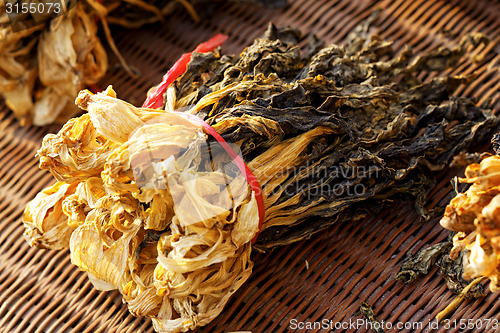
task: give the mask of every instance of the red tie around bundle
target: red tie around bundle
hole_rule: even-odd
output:
[[[168,86],[174,82],[176,78],[183,74],[187,70],[187,66],[191,58],[193,52],[202,53],[211,51],[222,44],[227,40],[228,36],[223,34],[218,34],[208,41],[198,45],[194,51],[192,52],[183,54],[179,59],[164,76],[161,83],[155,88],[151,92],[141,107],[156,109],[163,107],[163,96]],[[208,123],[194,115],[188,113],[178,112],[174,112],[193,123],[202,126],[206,132],[214,138],[223,148],[228,154],[245,177],[252,190],[255,194],[259,213],[259,231],[261,230],[265,215],[265,208],[260,185],[255,176],[244,162],[240,155],[237,154],[229,145]],[[254,244],[259,233],[252,239],[252,244]]]

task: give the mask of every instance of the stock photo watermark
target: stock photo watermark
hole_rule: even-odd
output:
[[[327,168],[321,167],[317,167],[313,162],[309,162],[299,167],[287,167],[271,175],[265,175],[274,178],[279,178],[286,177],[293,180],[290,182],[286,182],[273,189],[274,194],[281,193],[290,196],[300,193],[308,199],[312,199],[324,195],[329,196],[344,197],[363,196],[367,191],[367,179],[378,178],[382,169],[376,166],[345,166],[333,165]]]
[[[336,321],[325,319],[318,321],[300,321],[294,318],[289,321],[288,328],[293,331],[318,330],[329,331],[348,330],[380,332],[393,329],[399,331],[403,330],[412,331],[425,329],[430,330],[442,328],[447,329],[462,329],[460,330],[471,329],[484,330],[489,329],[498,330],[499,326],[499,319],[453,319],[455,320],[446,319],[440,322],[436,319],[424,322],[417,321],[399,322],[384,321],[374,322],[363,318],[344,320],[346,321]]]

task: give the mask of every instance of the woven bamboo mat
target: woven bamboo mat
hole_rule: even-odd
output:
[[[361,300],[373,305],[377,319],[393,324],[406,323],[408,328],[387,330],[393,332],[457,332],[474,331],[461,328],[430,330],[428,322],[455,297],[446,288],[445,282],[435,271],[413,284],[406,287],[393,278],[400,262],[409,252],[414,253],[426,246],[445,239],[447,235],[438,224],[439,217],[421,222],[411,204],[395,203],[377,215],[355,223],[337,224],[328,231],[302,242],[278,249],[266,254],[254,253],[255,268],[252,277],[232,298],[222,314],[213,323],[199,330],[203,332],[228,332],[232,331],[277,332],[293,331],[294,323],[331,321],[345,325],[362,317],[357,313]],[[138,105],[142,102],[148,87],[158,82],[163,73],[181,54],[220,31],[230,34],[230,38],[223,48],[224,52],[238,53],[256,37],[262,34],[270,20],[280,25],[292,25],[332,43],[341,43],[352,28],[378,7],[383,9],[374,27],[383,38],[396,41],[395,46],[398,51],[407,43],[419,52],[441,46],[453,46],[467,32],[480,31],[488,35],[493,42],[472,52],[478,63],[465,58],[453,72],[462,74],[475,72],[479,75],[475,82],[458,90],[459,95],[476,96],[480,102],[490,98],[496,111],[500,110],[500,2],[491,0],[415,0],[411,1],[325,0],[294,0],[287,9],[274,10],[246,5],[225,4],[211,13],[203,23],[195,24],[184,11],[180,10],[163,24],[134,31],[115,31],[114,35],[119,48],[130,64],[141,72],[140,78],[134,81],[116,66],[99,85],[113,84],[120,97]],[[52,182],[51,174],[38,170],[35,155],[44,134],[58,130],[57,126],[45,128],[21,128],[4,104],[0,104],[0,332],[154,332],[150,320],[131,316],[118,293],[96,291],[83,273],[71,264],[68,251],[32,250],[24,240],[21,216],[26,203],[40,190]],[[449,319],[483,320],[482,332],[496,329],[485,330],[486,320],[500,320],[500,302],[495,302],[499,295],[490,293],[485,298],[464,302]],[[428,200],[428,208],[444,206],[452,196],[450,178],[464,170],[449,170],[438,175],[438,184]],[[351,326],[334,331],[367,332],[368,328]],[[329,330],[312,328],[310,332]],[[112,65],[118,62],[112,57]]]

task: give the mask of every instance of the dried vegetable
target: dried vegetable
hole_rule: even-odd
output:
[[[201,128],[176,114],[137,108],[116,98],[112,89],[108,88],[105,92],[94,95],[87,91],[81,92],[77,100],[78,105],[90,113],[69,121],[58,135],[48,135],[40,152],[42,167],[50,169],[58,180],[54,185],[40,193],[27,207],[23,218],[26,229],[25,234],[31,245],[53,249],[70,248],[72,262],[87,272],[94,286],[101,290],[119,289],[133,314],[152,317],[156,330],[160,332],[179,332],[205,325],[218,315],[229,298],[250,275],[252,267],[250,259],[251,241],[257,233],[259,223],[257,202],[242,173],[234,171],[231,159],[217,151],[217,146],[206,144],[206,135]],[[214,154],[214,158],[205,158],[209,154]]]
[[[74,8],[53,19],[48,12],[48,5],[43,7],[48,13],[37,12],[22,14],[11,14],[13,6],[6,7],[6,2],[0,0],[0,95],[22,124],[46,125],[55,122],[63,122],[76,115],[80,111],[73,103],[80,89],[97,83],[106,73],[108,65],[107,54],[97,34],[99,25],[103,26],[111,46],[125,65],[114,44],[109,31],[108,21],[128,25],[127,20],[113,18],[113,11],[125,5],[128,1],[109,0],[101,1],[93,0],[77,1]],[[130,1],[149,13],[150,19],[133,21],[134,26],[160,19],[163,15],[159,9],[142,1]],[[16,5],[27,4],[19,0]]]
[[[70,248],[72,262],[87,272],[94,285],[101,290],[119,289],[132,314],[150,316],[158,332],[179,332],[205,325],[219,314],[229,298],[249,277],[252,267],[251,248],[266,249],[304,239],[338,221],[352,221],[371,213],[385,201],[405,196],[414,199],[421,212],[428,191],[433,185],[433,171],[443,169],[454,155],[486,136],[499,121],[486,106],[478,106],[470,99],[452,96],[454,89],[474,77],[450,76],[437,77],[427,82],[420,82],[414,73],[422,71],[440,71],[456,64],[469,48],[485,41],[482,35],[467,35],[455,49],[442,48],[415,58],[408,47],[394,57],[390,43],[368,32],[372,17],[349,35],[345,46],[332,45],[324,47],[314,38],[307,50],[301,53],[297,44],[301,37],[297,30],[270,26],[265,35],[246,48],[239,57],[224,55],[219,51],[192,54],[185,72],[164,90],[153,89],[147,101],[157,106],[152,94],[164,101],[158,109],[138,108],[119,99],[111,87],[102,93],[80,92],[75,104],[89,113],[68,121],[58,134],[46,135],[39,153],[41,168],[51,171],[57,182],[38,194],[26,209],[23,219],[29,244],[52,249]],[[250,185],[248,175],[236,168],[234,159],[204,127],[191,120],[193,116],[203,119],[239,153],[260,184],[265,207],[265,219],[259,229],[258,193]],[[256,244],[251,242],[260,229]]]
[[[22,14],[11,14],[12,8],[8,12],[5,0],[0,0],[0,95],[22,124],[33,124],[39,126],[66,121],[80,112],[74,104],[74,100],[81,89],[95,85],[106,73],[108,66],[108,56],[98,35],[101,26],[110,47],[114,51],[123,66],[131,75],[135,75],[120,54],[113,41],[108,23],[128,28],[136,28],[143,25],[159,21],[170,14],[179,5],[184,6],[194,20],[201,20],[195,9],[203,2],[206,7],[206,0],[161,1],[123,0],[77,0],[75,7],[64,14],[52,19],[45,6],[47,13],[38,12]],[[284,1],[269,2],[275,5],[284,5]],[[18,0],[17,6],[30,2]]]
[[[415,74],[423,70],[434,71],[443,70],[457,63],[469,48],[486,41],[482,34],[466,35],[455,49],[441,48],[414,58],[408,47],[394,57],[390,43],[369,34],[369,20],[348,35],[346,46],[331,45],[320,49],[317,43],[311,43],[309,50],[301,54],[297,45],[300,35],[296,30],[270,27],[264,39],[258,39],[237,58],[212,53],[194,54],[186,72],[165,93],[166,108],[177,109],[195,105],[188,111],[203,117],[226,141],[238,143],[244,158],[257,177],[263,189],[266,209],[266,219],[256,246],[263,249],[304,239],[338,221],[351,221],[373,213],[381,207],[381,201],[403,196],[415,199],[418,210],[425,216],[424,205],[428,191],[435,185],[431,172],[443,169],[456,154],[465,149],[473,142],[482,140],[499,121],[485,105],[479,107],[470,99],[451,95],[460,84],[472,81],[474,77],[452,76],[437,77],[427,82],[420,82]]]
[[[428,274],[432,268],[439,267],[439,274],[445,279],[448,289],[454,293],[463,295],[464,298],[476,298],[485,296],[484,288],[481,284],[477,284],[470,286],[470,281],[465,280],[463,277],[464,270],[462,265],[463,251],[458,256],[454,255],[453,260],[450,256],[450,251],[453,246],[450,236],[450,240],[432,245],[420,251],[414,256],[410,254],[401,264],[397,273],[394,278],[406,284],[414,282],[422,275]]]
[[[479,163],[470,164],[466,169],[464,178],[459,178],[459,182],[471,184],[465,192],[457,194],[446,207],[445,214],[439,223],[446,229],[457,232],[453,239],[453,247],[450,254],[451,259],[463,256],[463,276],[467,279],[486,277],[490,280],[489,287],[492,292],[500,290],[500,224],[499,220],[500,198],[500,156],[494,155],[485,158]],[[496,135],[493,142],[495,149],[498,149],[499,136]]]
[[[360,313],[364,318],[364,319],[369,321],[371,325],[372,330],[376,333],[384,333],[383,327],[383,323],[381,324],[375,317],[374,312],[372,307],[369,303],[365,302],[361,302],[360,307]]]

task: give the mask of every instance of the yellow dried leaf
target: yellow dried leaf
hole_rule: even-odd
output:
[[[68,248],[69,240],[71,234],[74,229],[69,226],[67,222],[67,216],[64,215],[62,208],[62,201],[74,192],[78,183],[68,184],[62,182],[58,182],[53,185],[43,190],[28,204],[23,215],[23,221],[25,228],[24,236],[31,245],[49,249],[59,249]]]
[[[66,229],[64,246],[69,246],[72,262],[87,273],[95,287],[102,290],[120,290],[132,314],[152,317],[157,332],[180,332],[207,324],[220,313],[231,295],[241,286],[250,275],[252,267],[250,242],[258,231],[259,218],[256,199],[244,176],[224,150],[215,143],[208,141],[203,129],[175,113],[137,108],[117,98],[110,86],[105,92],[94,95],[87,91],[80,92],[77,104],[90,112],[69,121],[57,135],[46,135],[39,151],[41,168],[50,170],[56,179],[62,180],[54,188],[41,193],[27,206],[25,224],[28,231],[36,228],[40,238],[51,236],[54,222]],[[32,241],[33,246],[41,243]]]
[[[490,279],[490,290],[495,291],[500,290],[500,220],[499,216],[500,210],[500,157],[495,155],[483,159],[480,164],[472,164],[467,167],[465,172],[466,178],[460,178],[460,182],[473,183],[466,192],[458,194],[447,206],[443,217],[440,222],[442,226],[450,230],[459,232],[453,238],[454,247],[451,252],[451,256],[456,257],[462,250],[467,250],[464,255],[464,278],[469,279],[479,277],[486,277]]]

